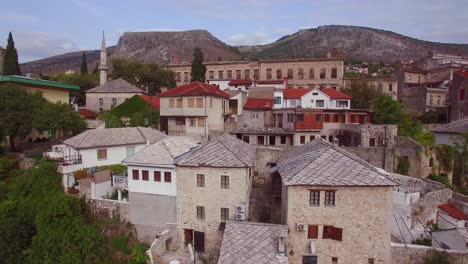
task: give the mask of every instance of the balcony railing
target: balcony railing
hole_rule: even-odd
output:
[[[127,188],[128,186],[128,178],[127,174],[117,174],[112,176],[112,183],[113,187],[122,188]]]
[[[74,165],[78,164],[82,164],[82,156],[80,155],[72,155],[68,156],[63,156],[63,157],[58,159],[58,161],[59,165],[64,166]]]

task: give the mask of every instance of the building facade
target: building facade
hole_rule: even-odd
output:
[[[454,72],[452,84],[449,90],[447,98],[447,104],[448,120],[449,122],[458,120],[463,119],[468,115],[468,100],[465,100],[466,91],[468,91],[468,71],[457,71]]]

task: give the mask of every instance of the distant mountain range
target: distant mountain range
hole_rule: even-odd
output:
[[[468,44],[457,44],[430,42],[416,39],[388,31],[364,27],[331,25],[301,30],[291,35],[287,35],[272,43],[264,45],[232,47],[224,43],[205,30],[195,30],[176,32],[132,32],[124,33],[115,47],[108,47],[109,58],[131,58],[147,62],[166,64],[170,63],[173,56],[177,57],[182,61],[191,61],[194,47],[198,46],[202,48],[206,58],[211,61],[224,60],[239,60],[243,57],[247,59],[274,59],[318,57],[325,56],[328,51],[335,50],[341,53],[348,59],[367,61],[392,62],[403,59],[418,59],[424,56],[429,52],[436,52],[454,55],[468,56]],[[41,73],[47,73],[72,69],[78,70],[81,60],[81,52],[72,52],[22,64],[22,72]],[[88,69],[93,69],[99,59],[99,50],[87,51]]]

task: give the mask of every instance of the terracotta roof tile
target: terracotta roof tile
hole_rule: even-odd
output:
[[[343,93],[332,88],[321,88],[323,89],[319,89],[331,98],[334,99],[352,99],[352,97]]]
[[[284,99],[299,99],[304,95],[314,89],[310,88],[302,89],[293,88],[290,88],[285,90],[284,91]]]
[[[195,82],[188,84],[179,86],[169,90],[158,95],[161,97],[182,96],[205,96],[205,95],[218,97],[229,98],[230,96],[229,94],[221,90],[216,86],[201,82]]]
[[[446,213],[450,216],[456,219],[461,220],[466,220],[467,218],[462,211],[461,211],[453,205],[449,203],[444,204],[440,205],[437,207]]]
[[[227,84],[231,86],[236,85],[251,85],[253,82],[251,80],[245,79],[236,79],[232,80]]]
[[[87,118],[95,118],[97,117],[97,113],[94,112],[89,110],[83,109],[79,109],[79,114],[84,117]]]
[[[140,95],[139,95],[141,98],[153,106],[154,108],[159,109],[160,109],[160,97],[158,96],[141,95]]]
[[[249,98],[244,106],[244,109],[249,110],[267,110],[272,109],[272,108],[274,104],[274,99],[261,99]]]

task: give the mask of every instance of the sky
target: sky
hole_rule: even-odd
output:
[[[217,0],[174,0],[170,1],[146,0],[19,0],[15,1],[4,1],[0,10],[0,46],[5,48],[8,32],[12,31],[20,62],[25,62],[74,51],[96,49],[100,47],[102,31],[105,31],[108,46],[116,45],[120,36],[126,31],[178,31],[194,29],[205,29],[224,42],[231,45],[249,45],[270,43],[285,35],[294,33],[300,29],[313,28],[324,25],[348,25],[363,26],[388,30],[416,38],[431,41],[468,44],[468,0],[385,0],[346,0]]]

